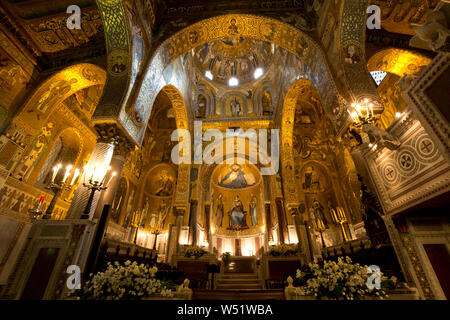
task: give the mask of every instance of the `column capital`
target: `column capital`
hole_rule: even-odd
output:
[[[173,208],[173,212],[174,216],[178,217],[182,217],[184,216],[186,212],[186,208],[183,206],[174,206]]]
[[[135,145],[131,143],[130,142],[130,141],[122,139],[119,139],[115,141],[115,147],[113,157],[117,156],[121,156],[125,158],[126,159],[129,154],[133,149],[134,151]]]
[[[115,145],[114,151],[114,155],[120,155],[126,157],[130,151],[134,149],[135,145],[122,129],[115,123],[97,123],[94,127],[98,135],[98,143],[111,143]]]
[[[298,204],[288,203],[290,204],[286,204],[286,209],[289,214],[293,216],[299,214],[299,204]]]

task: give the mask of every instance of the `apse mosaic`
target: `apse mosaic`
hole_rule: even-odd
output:
[[[212,204],[212,215],[211,219],[215,234],[222,235],[232,235],[237,231],[247,234],[254,234],[260,232],[260,227],[264,225],[262,217],[263,213],[264,188],[261,177],[257,168],[249,164],[237,165],[239,164],[229,165],[224,164],[216,168],[211,176]]]

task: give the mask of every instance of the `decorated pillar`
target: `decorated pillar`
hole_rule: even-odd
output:
[[[399,218],[394,221],[392,216],[383,216],[383,217],[393,245],[403,272],[405,279],[410,286],[416,287],[423,298],[427,300],[435,300],[437,298],[433,289],[433,282],[429,277],[424,267],[426,265],[420,257],[419,250],[409,229],[408,223],[405,219]]]
[[[401,246],[401,239],[398,231],[393,221],[391,216],[387,215],[383,215],[382,218],[384,222],[389,235],[391,241],[395,251],[400,265],[406,282],[410,285],[415,285],[411,274],[409,270],[409,266],[407,256],[403,250]]]

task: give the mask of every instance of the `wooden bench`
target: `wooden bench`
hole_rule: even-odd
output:
[[[199,260],[192,259],[194,260],[181,260],[177,261],[177,265],[176,266],[179,272],[181,272],[183,279],[180,279],[181,281],[187,278],[191,281],[191,287],[196,289],[197,288],[207,288],[209,278],[208,269],[209,261]]]
[[[285,280],[290,276],[295,278],[297,270],[301,268],[303,264],[301,257],[278,257],[264,256],[263,262],[265,265],[265,280],[267,289],[275,289],[284,288]]]

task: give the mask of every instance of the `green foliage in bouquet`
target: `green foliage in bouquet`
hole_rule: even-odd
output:
[[[295,256],[299,254],[300,253],[297,245],[279,244],[280,245],[275,245],[270,247],[268,254],[272,256]]]
[[[189,246],[185,249],[184,254],[184,256],[188,258],[193,257],[194,257],[197,259],[208,253],[203,247],[195,246]]]

